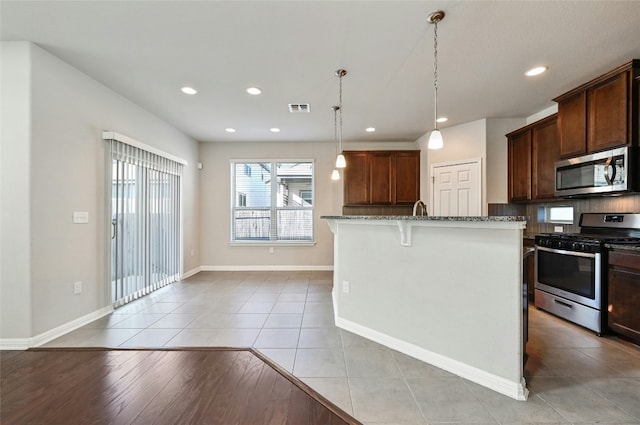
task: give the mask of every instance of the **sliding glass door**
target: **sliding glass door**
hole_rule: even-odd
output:
[[[117,307],[177,280],[180,272],[180,179],[182,165],[170,160],[114,140],[112,140],[112,163],[111,172],[112,190],[111,213],[111,281],[112,303]]]

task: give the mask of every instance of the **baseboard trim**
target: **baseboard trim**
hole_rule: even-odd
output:
[[[45,332],[30,338],[0,338],[0,350],[24,350],[42,345],[67,333],[68,333],[109,314],[113,312],[114,308],[110,305],[64,324]]]
[[[321,266],[309,265],[296,266],[294,265],[277,265],[273,266],[267,265],[243,266],[237,265],[228,265],[218,266],[206,265],[200,267],[201,271],[333,271],[333,265],[327,265]]]
[[[181,278],[179,279],[184,280],[202,271],[202,266],[198,266],[182,274]]]
[[[407,342],[398,339],[348,320],[336,316],[336,326],[396,350],[478,384],[514,399],[523,401],[527,399],[529,393],[524,377],[519,383],[513,382],[491,373],[441,355]]]

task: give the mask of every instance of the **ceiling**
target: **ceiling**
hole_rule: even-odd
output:
[[[438,27],[439,113],[450,118],[441,128],[485,118],[526,117],[553,105],[551,99],[631,59],[640,57],[640,1],[126,1],[0,1],[1,40],[30,40],[199,141],[333,141],[334,119],[331,107],[338,103],[338,79],[333,72],[342,67],[349,72],[343,80],[344,141],[413,141],[433,128],[433,26],[425,20],[430,13],[440,9],[447,14]],[[550,66],[547,73],[530,79],[523,72],[538,64]],[[310,103],[310,113],[289,113],[288,103]],[[250,86],[260,87],[264,93],[253,97],[244,90]],[[199,91],[190,97],[179,90],[188,84]],[[378,129],[373,133],[364,132],[369,125]],[[280,134],[268,131],[273,126],[281,129]],[[225,131],[229,126],[238,130],[232,134]]]

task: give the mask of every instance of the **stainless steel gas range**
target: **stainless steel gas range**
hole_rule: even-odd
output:
[[[640,214],[630,213],[582,213],[580,220],[580,233],[573,234],[559,233],[545,234],[536,236],[535,305],[539,308],[564,318],[594,331],[599,335],[604,332],[606,320],[606,267],[607,243],[626,244],[640,244]]]

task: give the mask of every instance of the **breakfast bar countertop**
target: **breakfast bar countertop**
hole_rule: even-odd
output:
[[[359,220],[405,220],[428,221],[452,221],[475,222],[513,222],[526,221],[530,218],[527,216],[395,216],[373,215],[342,215],[340,216],[322,216],[319,218],[326,219]]]

